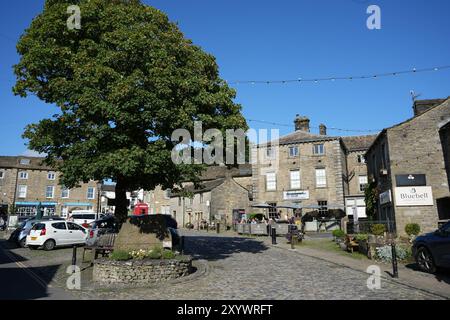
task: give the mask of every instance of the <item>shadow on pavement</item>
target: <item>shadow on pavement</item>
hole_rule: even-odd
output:
[[[450,284],[450,269],[448,268],[438,268],[437,272],[434,274],[430,274],[426,273],[420,269],[416,263],[411,263],[407,265],[406,264],[406,268],[418,272],[432,276],[434,276],[439,282],[443,282],[447,284]]]
[[[250,239],[234,237],[197,236],[196,234],[191,236],[186,236],[185,241],[185,253],[191,255],[194,259],[217,260],[225,259],[235,253],[243,252],[248,253],[258,253],[267,250],[268,248],[264,243]]]
[[[0,300],[25,300],[45,298],[48,297],[48,284],[52,281],[61,265],[53,265],[41,267],[28,267],[21,263],[21,262],[29,260],[11,251],[17,247],[5,240],[0,240]]]

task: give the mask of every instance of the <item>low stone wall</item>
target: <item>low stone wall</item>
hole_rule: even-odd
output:
[[[105,258],[99,259],[94,262],[93,276],[93,280],[100,284],[113,284],[136,285],[150,285],[178,278],[189,275],[192,271],[192,258],[187,256],[182,258],[167,260],[154,260],[148,259],[144,260],[122,261],[115,261]]]

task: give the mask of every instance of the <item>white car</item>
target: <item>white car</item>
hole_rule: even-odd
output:
[[[69,220],[79,225],[87,225],[95,221],[99,218],[96,212],[89,210],[74,210],[69,217]]]
[[[85,245],[88,234],[87,229],[73,222],[57,221],[41,221],[33,226],[26,238],[26,245],[31,249],[36,249],[40,247],[47,251],[53,250],[56,246]]]

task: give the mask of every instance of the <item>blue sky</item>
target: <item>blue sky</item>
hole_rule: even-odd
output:
[[[446,65],[450,65],[450,1],[446,0],[277,0],[145,0],[144,2],[166,12],[171,20],[176,22],[187,37],[217,58],[222,77],[229,81],[310,78],[369,74]],[[421,98],[437,98],[450,96],[450,68],[444,71],[399,76],[379,79],[293,84],[251,85],[234,85],[237,91],[237,101],[243,105],[243,112],[246,118],[286,124],[291,124],[297,113],[310,117],[312,126],[324,123],[330,127],[358,130],[380,129],[402,121],[412,115],[410,89],[422,94]],[[15,50],[15,42],[34,16],[42,10],[44,0],[11,0],[0,2],[0,155],[23,154],[27,149],[21,137],[25,125],[56,113],[57,109],[41,102],[31,96],[25,99],[13,96],[11,89],[13,85],[12,65],[19,60]],[[370,30],[366,28],[367,8],[371,4],[380,5],[382,15],[382,30]],[[274,128],[272,125],[249,122],[252,128]],[[329,130],[329,134],[358,134],[358,132],[343,132]],[[289,133],[293,128],[282,126],[281,134]]]

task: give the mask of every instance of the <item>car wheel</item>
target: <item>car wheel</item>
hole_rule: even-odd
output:
[[[50,251],[54,249],[56,245],[55,241],[53,240],[47,240],[44,244],[43,246],[45,251]]]
[[[435,273],[436,271],[436,266],[433,259],[432,255],[429,250],[425,247],[420,247],[417,252],[416,259],[416,261],[420,269],[426,272],[431,273]]]
[[[25,237],[19,241],[19,245],[21,248],[25,248],[26,244],[26,237]]]

